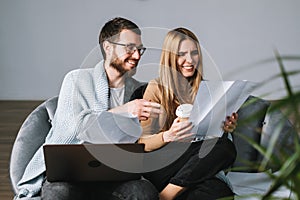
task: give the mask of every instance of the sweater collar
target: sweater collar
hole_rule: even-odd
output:
[[[107,110],[108,110],[109,106],[109,89],[108,80],[104,67],[104,62],[102,59],[95,67],[93,73],[93,77],[95,85],[95,90],[96,92],[95,97],[96,95],[95,109],[96,111]]]

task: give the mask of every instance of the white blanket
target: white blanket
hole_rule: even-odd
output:
[[[266,193],[271,186],[273,181],[269,176],[268,174],[263,172],[259,173],[234,172],[229,172],[227,175],[233,187],[233,190],[236,195],[235,199],[248,200],[257,200],[261,199],[261,196]],[[276,196],[278,198],[286,198],[295,199],[288,188],[284,187],[282,187],[272,195]],[[276,176],[277,172],[273,174]]]

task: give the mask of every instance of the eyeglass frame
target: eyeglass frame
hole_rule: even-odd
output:
[[[119,43],[107,40],[109,43],[117,45],[123,46],[125,47],[126,53],[131,54],[133,54],[135,51],[139,51],[137,52],[141,55],[139,56],[142,56],[146,50],[146,47],[140,46],[136,46],[135,44],[131,43],[127,44]],[[128,49],[131,45],[133,48],[132,50]]]

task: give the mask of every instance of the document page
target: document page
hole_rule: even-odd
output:
[[[231,116],[232,113],[237,111],[244,102],[255,88],[257,84],[253,82],[245,81],[237,80],[239,81],[202,81],[198,90],[196,97],[194,101],[193,108],[190,117],[190,121],[195,125],[192,131],[194,133],[196,133],[196,137],[210,136],[217,137],[222,136],[223,132],[223,123],[227,116]]]

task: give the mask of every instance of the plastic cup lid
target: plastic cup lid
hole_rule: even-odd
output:
[[[190,114],[192,110],[193,105],[191,104],[182,104],[178,106],[176,110],[176,115],[179,117],[185,118],[190,116]]]

